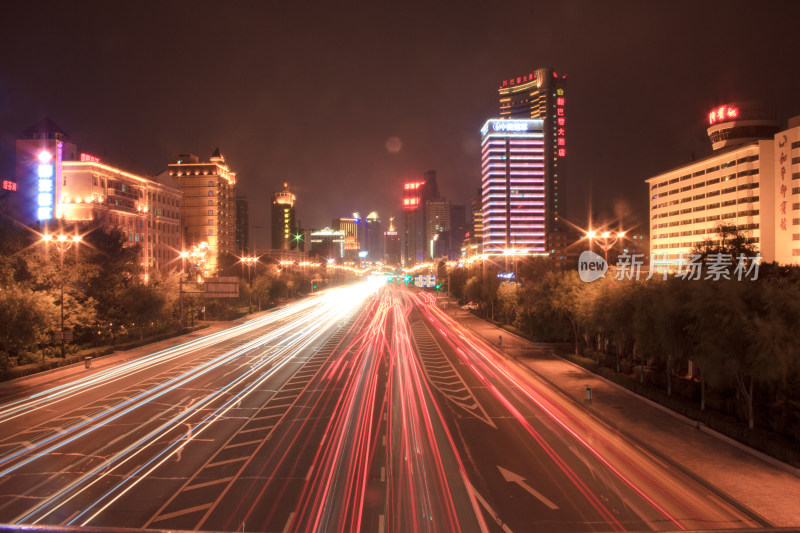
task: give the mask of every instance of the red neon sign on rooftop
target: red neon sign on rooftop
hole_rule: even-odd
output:
[[[716,123],[721,122],[737,118],[739,113],[738,108],[730,105],[724,105],[710,111],[709,116],[709,124],[712,125]]]

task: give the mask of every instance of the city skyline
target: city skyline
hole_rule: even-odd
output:
[[[383,217],[399,216],[400,185],[435,168],[443,194],[455,204],[469,204],[472,190],[480,184],[479,126],[497,113],[496,90],[501,81],[546,65],[566,74],[570,85],[570,152],[566,192],[567,219],[585,218],[590,190],[595,210],[614,217],[615,207],[644,223],[647,219],[646,178],[711,152],[702,125],[708,110],[725,102],[753,99],[775,108],[780,123],[800,112],[790,97],[800,85],[798,74],[787,67],[778,54],[789,45],[791,16],[771,17],[799,11],[795,4],[777,2],[757,13],[743,2],[657,9],[632,3],[616,3],[602,6],[509,4],[503,14],[469,5],[461,6],[454,21],[445,7],[407,8],[388,14],[373,7],[345,16],[320,9],[308,20],[290,6],[276,12],[240,7],[213,9],[224,37],[211,43],[185,43],[196,24],[209,18],[210,4],[171,4],[137,12],[120,8],[97,10],[90,4],[76,5],[55,17],[39,7],[12,6],[10,16],[19,23],[0,38],[10,54],[2,81],[6,95],[0,122],[4,173],[13,161],[13,137],[46,115],[65,128],[82,148],[119,167],[157,175],[176,152],[206,153],[218,145],[240,174],[238,189],[250,202],[251,226],[264,226],[269,216],[269,195],[285,181],[291,182],[303,205],[298,215],[306,227],[324,227],[332,217],[375,210]],[[113,19],[164,37],[147,42],[124,38],[132,30],[114,26]],[[714,45],[715,26],[738,35],[721,50]],[[259,32],[258,22],[283,22],[275,31]],[[265,228],[254,233],[259,246],[269,245]],[[412,38],[412,26],[431,36],[421,42]],[[102,70],[100,81],[87,84],[89,74]],[[235,32],[249,39],[225,39]],[[48,52],[56,42],[61,53]],[[226,83],[234,75],[241,83]],[[722,57],[736,60],[720,65]]]

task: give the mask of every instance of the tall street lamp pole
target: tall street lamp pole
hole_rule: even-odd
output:
[[[65,358],[65,341],[64,318],[64,253],[75,244],[76,246],[83,238],[79,235],[68,236],[63,234],[57,235],[45,234],[42,238],[43,242],[53,244],[59,253],[60,263],[60,320],[61,324],[60,333],[61,357]]]
[[[184,313],[183,300],[183,278],[185,271],[185,261],[189,254],[187,251],[181,251],[180,255],[182,262],[182,266],[181,271],[179,277],[179,304],[180,324],[181,332],[182,334],[185,327]]]

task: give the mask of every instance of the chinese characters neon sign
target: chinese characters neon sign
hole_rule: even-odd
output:
[[[98,163],[100,162],[100,158],[94,156],[86,153],[81,153],[80,156],[80,161],[85,162],[94,162]]]
[[[566,121],[565,112],[565,98],[563,89],[559,88],[556,93],[556,153],[559,158],[562,158],[566,156],[565,122]]]
[[[735,119],[739,116],[739,111],[737,107],[728,105],[724,105],[710,111],[709,116],[709,124],[713,125],[717,123]]]

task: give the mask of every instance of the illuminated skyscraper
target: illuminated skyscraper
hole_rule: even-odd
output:
[[[436,258],[449,257],[450,236],[451,224],[450,216],[451,214],[451,205],[449,201],[441,199],[427,201],[425,207],[426,231],[425,230],[426,248],[425,259],[432,260]]]
[[[344,259],[347,261],[357,261],[360,248],[358,229],[358,224],[360,220],[358,213],[354,213],[354,217],[345,217],[332,220],[332,229],[344,232],[344,242],[343,246],[344,252]]]
[[[272,196],[271,217],[271,247],[276,250],[290,250],[295,248],[296,244],[293,238],[296,226],[295,217],[295,206],[296,196],[288,190],[288,182],[285,182],[283,191],[274,192]]]
[[[384,236],[381,230],[381,221],[377,213],[373,211],[367,216],[365,226],[365,235],[362,241],[362,248],[366,248],[367,256],[370,261],[383,261],[383,238]]]
[[[546,254],[546,209],[545,150],[543,120],[511,120],[491,119],[482,127],[482,196],[483,218],[483,253],[501,254],[513,248],[517,253]]]
[[[384,262],[386,265],[399,267],[401,264],[401,254],[400,237],[393,224],[394,217],[390,217],[389,228],[384,234],[384,250],[385,248]]]
[[[537,119],[542,121],[545,188],[545,232],[559,231],[559,215],[564,213],[564,199],[559,185],[564,183],[564,164],[567,153],[566,138],[567,123],[566,110],[566,74],[560,74],[549,68],[542,68],[524,76],[503,80],[498,90],[500,117],[504,119]]]

